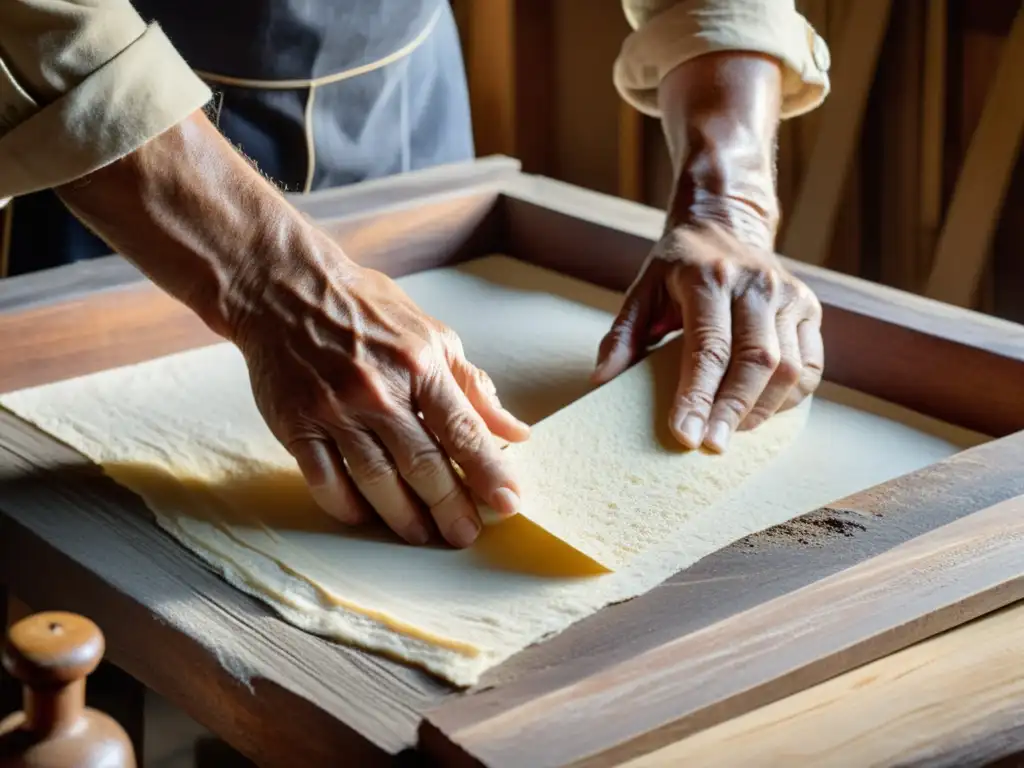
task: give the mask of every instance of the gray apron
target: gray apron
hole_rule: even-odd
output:
[[[182,55],[215,92],[207,111],[226,137],[287,192],[303,193],[470,158],[474,155],[467,88],[457,30],[447,0],[135,0],[134,5],[145,19],[159,22]],[[51,191],[16,198],[10,205],[7,274],[18,274],[106,254],[110,249],[69,215]]]

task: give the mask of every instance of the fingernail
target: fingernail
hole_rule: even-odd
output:
[[[494,510],[504,517],[514,516],[519,513],[520,500],[519,496],[509,488],[501,487],[492,494],[491,505]]]
[[[705,430],[705,423],[703,418],[696,414],[690,414],[686,415],[678,429],[678,431],[684,442],[688,447],[695,448],[699,447],[703,441]]]
[[[406,540],[411,544],[418,546],[424,545],[428,542],[430,537],[429,532],[426,527],[418,523],[416,523],[409,526],[405,534]]]
[[[730,430],[728,424],[723,421],[714,421],[711,424],[705,441],[710,447],[719,452],[724,452],[728,446],[730,435]]]
[[[476,539],[480,530],[479,524],[474,520],[467,517],[463,517],[456,521],[450,532],[453,544],[458,547],[469,547]]]

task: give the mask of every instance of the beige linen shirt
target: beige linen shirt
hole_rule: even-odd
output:
[[[828,94],[830,57],[826,43],[796,9],[794,0],[622,0],[626,16],[634,31],[625,41],[612,71],[615,84],[621,96],[643,113],[658,117],[657,88],[667,73],[688,60],[706,53],[728,51],[747,51],[765,54],[777,59],[783,66],[782,118],[787,119],[807,112],[818,106]]]
[[[0,0],[0,206],[14,196],[70,182],[125,156],[203,106],[212,95],[182,59],[156,24],[147,26],[128,0]],[[624,10],[634,31],[626,40],[613,70],[614,83],[624,98],[646,114],[657,115],[657,86],[667,72],[691,58],[711,51],[754,50],[775,57],[784,64],[784,117],[800,114],[819,105],[828,91],[828,48],[795,8],[793,0],[623,0]]]

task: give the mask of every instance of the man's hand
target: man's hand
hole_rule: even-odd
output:
[[[658,91],[664,129],[675,168],[676,182],[663,237],[652,251],[600,348],[594,380],[603,382],[620,373],[668,333],[683,328],[683,357],[677,398],[669,418],[672,431],[684,446],[724,451],[735,429],[753,428],[779,410],[797,404],[819,386],[823,365],[820,304],[808,288],[784,268],[773,251],[778,217],[774,180],[775,142],[781,98],[781,74],[778,62],[757,54],[729,53],[703,55],[676,68],[663,81]]]
[[[518,489],[491,434],[513,441],[525,439],[529,429],[501,408],[489,379],[466,360],[456,334],[422,313],[390,278],[349,261],[338,245],[300,214],[224,140],[200,112],[126,157],[57,191],[70,209],[119,252],[136,263],[156,283],[194,310],[214,331],[238,344],[247,361],[257,403],[273,433],[293,453],[318,503],[341,520],[356,524],[375,512],[409,542],[425,543],[432,520],[452,545],[469,546],[481,526],[470,491],[505,515],[516,512]],[[454,471],[452,459],[465,474],[465,485]]]
[[[431,528],[428,513],[446,540],[459,548],[471,545],[482,527],[468,488],[499,513],[516,514],[518,486],[504,464],[494,435],[512,441],[526,439],[529,429],[501,407],[489,377],[466,359],[459,338],[451,330],[421,312],[393,281],[381,273],[353,266],[325,240],[326,254],[300,275],[287,273],[259,286],[259,296],[238,319],[234,337],[247,360],[258,405],[271,429],[297,460],[316,500],[326,511],[350,525],[366,521],[375,510],[392,529],[412,544],[426,544]],[[457,462],[465,476],[467,490],[449,460]]]
[[[685,329],[678,392],[669,419],[673,434],[686,446],[694,449],[704,444],[716,451],[724,451],[734,430],[755,427],[781,409],[795,405],[816,389],[822,375],[823,355],[820,330],[821,306],[809,289],[785,270],[773,252],[739,241],[728,227],[711,222],[672,230],[658,243],[630,291],[616,320],[601,345],[595,378],[600,382],[613,378],[672,330]]]

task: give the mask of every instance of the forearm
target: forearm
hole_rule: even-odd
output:
[[[323,235],[304,219],[219,133],[200,111],[128,156],[57,190],[64,203],[86,224],[122,255],[131,260],[157,284],[193,309],[216,332],[230,338],[235,319],[282,267],[271,262],[267,254],[315,255],[322,252]]]
[[[660,83],[658,95],[664,130],[675,171],[675,185],[667,219],[670,226],[695,220],[719,220],[754,244],[771,247],[779,216],[775,182],[775,150],[781,103],[781,68],[774,59],[754,53],[713,53],[690,60],[669,73]]]

